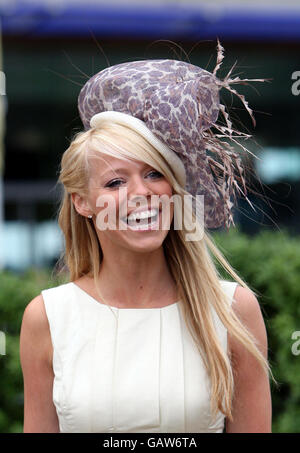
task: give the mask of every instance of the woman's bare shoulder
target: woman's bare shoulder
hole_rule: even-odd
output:
[[[232,305],[232,307],[236,314],[238,315],[242,322],[244,321],[250,323],[256,319],[261,317],[261,311],[259,303],[255,295],[250,289],[237,285],[234,295],[234,299]]]
[[[23,376],[24,386],[24,433],[45,433],[59,432],[59,427],[58,418],[52,398],[53,392],[54,373],[52,363],[52,346],[49,325],[42,295],[39,295],[29,302],[24,311],[20,336],[20,358]]]
[[[266,329],[260,306],[259,302],[254,294],[250,289],[237,285],[234,295],[234,299],[232,305],[233,310],[241,322],[249,332],[253,335],[256,340],[258,345],[266,357],[267,353],[267,340]],[[228,345],[231,351],[237,352],[241,352],[241,346],[237,339],[229,335],[228,338]]]
[[[40,294],[30,301],[25,308],[23,315],[23,321],[29,326],[37,333],[41,328],[42,330],[46,327],[48,327],[48,321],[47,317],[43,298],[42,294]]]
[[[42,294],[40,294],[30,301],[25,308],[23,315],[20,337],[20,353],[25,352],[29,350],[40,356],[45,358],[48,361],[52,360],[52,345],[49,324]]]

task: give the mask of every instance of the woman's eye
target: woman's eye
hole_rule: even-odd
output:
[[[155,178],[158,177],[163,177],[163,176],[160,172],[156,171],[152,171],[148,174],[153,176],[150,176]]]
[[[115,179],[106,184],[105,187],[110,188],[114,188],[119,187],[122,182],[123,181],[119,179]],[[160,178],[164,176],[159,172],[154,170],[147,174],[147,176],[148,176],[152,179],[156,178]]]
[[[119,179],[115,180],[114,180],[106,184],[105,187],[112,188],[116,187],[117,186],[119,182],[123,182]]]

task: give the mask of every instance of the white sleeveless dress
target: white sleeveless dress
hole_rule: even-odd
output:
[[[209,380],[201,357],[184,321],[180,301],[161,308],[117,308],[101,304],[72,282],[42,291],[46,311],[49,323],[53,350],[53,368],[54,372],[53,399],[57,412],[61,433],[184,433],[223,432],[224,424],[224,416],[221,412],[213,422],[210,410],[210,389]],[[214,322],[223,348],[227,351],[227,331],[213,309]],[[238,283],[221,280],[221,284],[231,304]]]

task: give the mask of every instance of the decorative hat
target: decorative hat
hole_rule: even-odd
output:
[[[212,73],[186,62],[167,59],[144,60],[122,63],[106,68],[89,79],[80,91],[78,102],[79,111],[85,130],[100,126],[103,120],[111,119],[136,129],[160,151],[172,168],[179,183],[193,196],[204,195],[204,223],[206,228],[230,227],[234,223],[232,209],[237,195],[243,195],[253,209],[253,207],[247,196],[244,167],[240,155],[230,143],[230,141],[250,153],[237,139],[252,137],[233,128],[230,118],[225,106],[220,101],[219,92],[222,87],[239,97],[255,124],[253,113],[244,97],[231,87],[232,84],[245,84],[251,81],[264,81],[264,79],[244,79],[230,78],[234,65],[222,81],[215,76],[222,63],[224,50],[218,40],[216,67]],[[226,123],[217,122],[220,112]]]

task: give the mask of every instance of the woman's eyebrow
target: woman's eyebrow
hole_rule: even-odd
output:
[[[125,167],[118,167],[116,168],[108,169],[104,171],[104,172],[99,175],[101,176],[105,176],[106,174],[110,174],[110,173],[114,174],[115,173],[119,173],[117,172],[128,174],[129,172],[129,170]],[[151,166],[145,163],[144,168],[148,167],[152,167]]]
[[[105,170],[104,172],[100,174],[101,177],[109,174],[115,174],[119,172],[119,173],[123,173],[122,172],[127,174],[128,172],[128,170],[127,169],[122,167],[117,167],[119,168]]]

